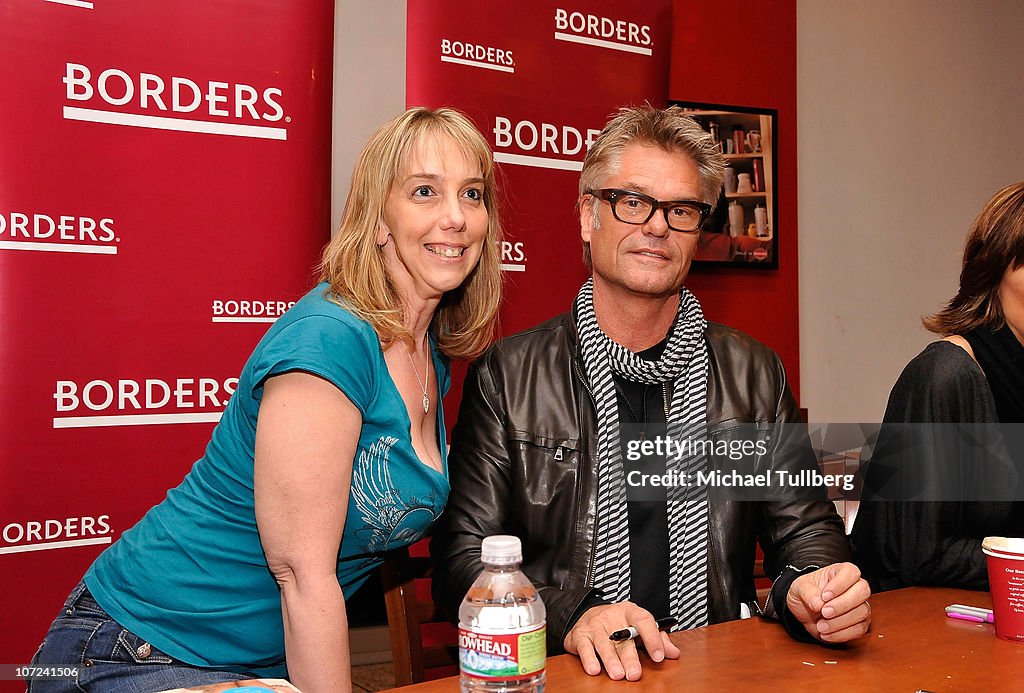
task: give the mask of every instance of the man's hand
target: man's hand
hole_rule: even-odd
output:
[[[812,636],[827,643],[839,643],[853,640],[865,634],[870,627],[871,609],[867,600],[870,596],[870,588],[857,567],[851,563],[836,563],[799,577],[793,581],[785,600],[790,611]]]
[[[614,642],[608,639],[611,633],[629,626],[635,627],[639,634],[638,639],[654,662],[662,662],[665,658],[677,659],[681,652],[672,642],[667,633],[660,631],[654,617],[646,610],[629,601],[593,607],[587,610],[565,637],[564,646],[567,651],[578,656],[585,671],[591,676],[600,674],[603,666],[610,679],[635,681],[640,679],[642,670],[637,650],[637,643],[633,640]]]

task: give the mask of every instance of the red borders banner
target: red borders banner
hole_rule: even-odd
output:
[[[0,497],[0,568],[4,575],[1,612],[19,615],[19,626],[0,631],[0,660],[26,663],[66,594],[96,554],[176,485],[198,457],[230,395],[245,359],[268,325],[310,286],[319,250],[329,237],[330,135],[333,39],[333,1],[269,2],[182,0],[171,3],[141,3],[134,0],[0,0],[0,85],[4,94],[0,118]]]
[[[574,208],[581,164],[587,149],[612,113],[621,106],[649,103],[660,107],[666,104],[670,53],[672,1],[664,0],[642,2],[525,0],[513,3],[482,3],[463,0],[419,0],[408,4],[407,47],[407,100],[409,105],[454,106],[468,113],[491,144],[501,172],[505,242],[502,251],[508,297],[502,319],[505,334],[523,329],[565,310],[588,273],[581,262],[582,247]]]

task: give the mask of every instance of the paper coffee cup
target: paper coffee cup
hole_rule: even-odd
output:
[[[995,634],[1002,639],[1018,642],[1024,642],[1024,538],[987,537],[983,540],[982,549],[986,557],[993,608]]]

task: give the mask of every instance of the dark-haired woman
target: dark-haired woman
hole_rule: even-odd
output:
[[[865,494],[852,534],[857,562],[875,592],[920,584],[987,590],[988,580],[981,544],[985,536],[1024,536],[1023,473],[1024,454],[1016,424],[1024,423],[1024,182],[1004,187],[989,200],[974,223],[966,242],[959,291],[944,310],[923,320],[926,328],[945,337],[929,346],[906,366],[890,395],[879,440],[865,478]]]

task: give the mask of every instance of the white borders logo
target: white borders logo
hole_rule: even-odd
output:
[[[214,299],[212,303],[212,313],[211,322],[216,323],[273,323],[295,304],[296,301],[232,299]]]
[[[0,212],[0,240],[5,235],[13,239],[21,237],[27,240],[1,240],[0,250],[10,250],[117,255],[120,240],[114,229],[115,220],[108,217],[97,219],[87,216],[56,215],[52,216],[44,213]],[[58,239],[63,242],[48,239]]]
[[[441,55],[440,60],[444,62],[508,73],[515,73],[515,65],[512,51],[499,48],[485,46],[443,38],[441,42]]]
[[[246,137],[260,139],[287,140],[287,130],[283,127],[237,123],[246,117],[259,122],[290,122],[278,100],[283,92],[279,88],[269,87],[260,91],[251,85],[210,80],[202,87],[194,81],[185,77],[173,76],[167,82],[159,75],[140,71],[136,77],[118,68],[103,69],[96,77],[94,86],[92,70],[86,65],[67,62],[63,81],[66,86],[66,100],[71,101],[91,101],[96,95],[108,106],[115,108],[131,104],[139,108],[184,114],[197,113],[206,101],[205,113],[214,118],[233,118],[236,122],[212,121],[122,112],[117,110],[89,108],[63,105],[63,119],[98,123],[173,131]],[[233,105],[233,112],[227,109],[230,101]]]
[[[500,248],[502,264],[500,266],[501,270],[505,271],[526,272],[526,267],[525,243],[521,241],[516,242],[508,241],[502,241]]]
[[[573,11],[572,13],[558,7],[555,12],[555,26],[554,39],[648,56],[652,55],[652,43],[650,26]]]
[[[45,0],[45,1],[57,4],[79,8],[93,10],[94,8],[94,2],[87,0]]]
[[[80,386],[75,380],[56,380],[53,396],[57,413],[72,412],[83,407],[93,412],[115,411],[120,412],[165,409],[164,413],[143,413],[93,414],[82,416],[56,416],[52,418],[53,429],[196,423],[217,423],[222,415],[222,411],[187,412],[167,412],[166,408],[183,409],[226,406],[238,383],[238,377],[227,378],[222,382],[216,378],[179,378],[169,381],[153,377],[141,380],[123,379],[107,381],[100,379],[92,380]]]
[[[573,160],[556,157],[517,154],[498,150],[504,148],[515,147],[522,151],[536,151],[564,156],[571,156],[586,152],[600,133],[601,129],[588,129],[583,132],[573,126],[565,125],[557,126],[550,123],[542,123],[536,124],[529,120],[523,120],[513,123],[511,119],[503,116],[495,116],[493,131],[495,145],[494,162],[542,168],[575,171],[582,171],[583,160]]]
[[[0,546],[0,555],[69,548],[80,546],[111,544],[112,540],[112,531],[109,523],[110,515],[105,514],[94,517],[90,516],[74,517],[62,519],[31,520],[23,523],[11,522],[5,525],[0,532],[0,537],[5,545]],[[70,537],[89,537],[71,539]],[[31,543],[19,543],[27,540]],[[54,541],[60,537],[66,538]]]

